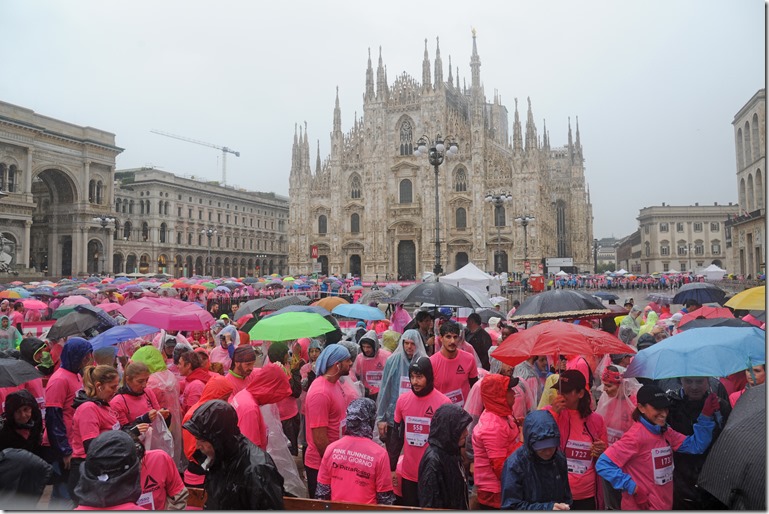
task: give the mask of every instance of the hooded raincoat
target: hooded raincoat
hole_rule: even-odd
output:
[[[102,434],[94,439],[85,462],[81,464],[81,476],[75,491],[79,499],[79,510],[140,510],[136,503],[141,494],[140,473],[140,462],[133,439],[127,433],[120,431],[111,431]]]
[[[213,400],[206,403],[196,410],[192,417],[184,426],[195,438],[207,441],[213,445],[215,457],[209,468],[205,483],[207,498],[205,509],[210,510],[248,510],[283,509],[283,479],[270,456],[240,433],[237,414],[232,406],[221,400]]]
[[[472,420],[471,416],[460,407],[452,403],[440,407],[435,411],[430,428],[429,445],[422,458],[419,468],[419,500],[421,508],[437,508],[463,510],[469,510],[469,503],[467,483],[459,445],[460,437]]]
[[[382,380],[384,368],[387,360],[391,355],[389,351],[381,348],[377,334],[374,330],[369,330],[358,342],[359,345],[364,342],[371,344],[374,349],[374,353],[373,357],[367,357],[364,353],[362,347],[355,361],[352,371],[364,385],[368,391],[368,395],[376,397],[379,391]]]
[[[7,316],[0,316],[0,351],[14,350],[21,343],[22,337],[18,330],[11,323],[11,319]]]
[[[556,439],[559,445],[560,435],[557,423],[549,412],[540,410],[532,412],[526,416],[523,427],[524,437],[524,444],[515,451],[505,462],[501,479],[501,508],[515,510],[552,510],[555,503],[572,504],[572,498],[568,480],[568,473],[566,457],[561,450],[557,449],[553,457],[546,461],[539,457],[533,448],[534,444],[542,440]]]
[[[16,448],[10,448],[0,451],[0,503],[4,510],[35,510],[46,485],[50,482],[52,475],[52,469],[50,465],[39,457],[25,450]]]
[[[377,423],[385,422],[392,427],[394,420],[394,412],[397,399],[403,393],[411,390],[410,382],[408,376],[408,370],[410,365],[414,360],[426,355],[424,345],[419,344],[421,337],[418,330],[410,329],[404,332],[399,341],[396,349],[386,362],[384,368],[382,380],[377,400]],[[408,358],[403,348],[403,342],[407,339],[416,342],[416,349],[412,358]]]
[[[244,389],[233,396],[229,402],[236,410],[238,417],[238,426],[243,435],[266,452],[268,441],[268,431],[260,410],[260,406],[276,403],[292,395],[288,377],[282,367],[275,363],[269,363],[262,368],[253,370],[254,377]]]
[[[2,426],[0,430],[0,450],[11,448],[24,449],[42,457],[43,417],[36,400],[27,390],[19,390],[8,395],[5,400],[5,411],[0,419]],[[32,415],[29,421],[23,425],[17,424],[14,418],[15,411],[26,406],[32,408]]]

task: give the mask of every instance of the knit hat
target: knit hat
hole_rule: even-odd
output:
[[[233,363],[246,362],[256,362],[256,353],[253,348],[249,345],[241,345],[235,349],[233,354],[232,361]]]

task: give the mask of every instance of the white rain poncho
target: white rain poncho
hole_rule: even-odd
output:
[[[396,402],[402,391],[411,391],[408,370],[412,361],[422,356],[427,356],[418,330],[408,329],[402,335],[394,352],[387,360],[384,368],[382,380],[377,400],[377,422],[385,422],[390,425],[394,425],[394,412]],[[415,341],[416,351],[410,360],[407,356],[403,348],[404,339]]]
[[[597,389],[602,393],[598,402],[595,412],[603,417],[607,429],[608,441],[611,445],[621,438],[624,433],[634,424],[632,414],[636,407],[636,394],[642,385],[634,378],[620,378],[617,394],[613,398],[603,392],[604,388],[603,382]],[[626,369],[619,366],[615,366],[619,373],[608,372],[621,377]]]

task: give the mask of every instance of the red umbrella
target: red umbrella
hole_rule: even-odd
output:
[[[719,307],[703,306],[692,312],[685,314],[681,319],[678,326],[680,327],[693,320],[703,318],[707,319],[716,318],[735,318],[732,312],[729,308],[723,307]]]
[[[635,354],[636,350],[624,343],[615,336],[606,332],[566,322],[549,321],[511,335],[504,340],[491,356],[513,367],[534,355],[544,355],[553,356],[557,359],[557,355],[601,355],[609,353],[624,353]]]

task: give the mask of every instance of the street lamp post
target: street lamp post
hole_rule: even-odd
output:
[[[594,267],[594,274],[598,274],[598,251],[599,249],[598,240],[594,238],[593,245]]]
[[[513,198],[511,194],[503,191],[502,193],[496,194],[492,192],[488,192],[485,197],[485,201],[493,205],[494,207],[494,222],[497,229],[497,249],[495,253],[494,266],[494,270],[497,274],[502,272],[502,266],[501,257],[502,253],[501,248],[501,227],[504,226],[505,222],[504,218],[499,222],[496,215],[499,208],[505,204],[511,202]]]
[[[524,232],[524,267],[527,260],[528,262],[528,246],[527,227],[530,222],[535,220],[535,217],[527,215],[523,215],[516,218],[515,217],[515,221],[520,223],[522,225]]]
[[[105,235],[105,242],[101,257],[102,265],[102,274],[106,273],[105,265],[106,253],[106,249],[108,242],[108,234],[107,227],[111,224],[115,222],[115,219],[103,214],[99,216],[92,218],[94,221],[98,222],[104,231]]]
[[[207,260],[207,264],[208,268],[211,272],[210,276],[213,276],[213,271],[211,261],[211,240],[213,236],[217,233],[217,230],[212,228],[201,229],[201,234],[205,235],[208,239]]]
[[[443,138],[439,133],[434,141],[424,134],[417,142],[417,147],[414,153],[415,156],[428,155],[429,163],[434,166],[435,185],[435,263],[433,271],[437,278],[443,271],[441,264],[440,233],[439,206],[439,190],[438,185],[439,167],[443,162],[446,157],[458,154],[458,147],[453,137],[449,136]]]

